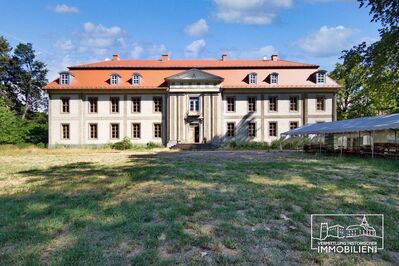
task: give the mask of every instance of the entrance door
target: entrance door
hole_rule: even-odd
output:
[[[200,136],[199,125],[195,125],[194,128],[194,141],[195,143],[199,143],[200,141]]]

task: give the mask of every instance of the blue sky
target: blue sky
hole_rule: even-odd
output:
[[[71,65],[103,60],[116,53],[127,59],[158,59],[162,53],[169,53],[173,59],[200,58],[219,58],[222,53],[227,53],[229,58],[242,59],[246,58],[257,59],[276,53],[283,59],[318,64],[324,69],[332,70],[340,55],[341,50],[348,49],[362,41],[372,42],[378,39],[378,24],[370,22],[369,10],[365,8],[359,9],[356,0],[178,0],[152,0],[122,1],[115,0],[71,1],[49,1],[43,0],[21,1],[11,1],[1,0],[5,11],[0,18],[0,35],[4,35],[12,45],[22,42],[32,42],[39,58],[47,64],[50,71],[48,76],[51,80],[60,71]]]

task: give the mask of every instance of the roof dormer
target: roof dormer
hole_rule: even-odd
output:
[[[256,84],[257,82],[257,73],[253,72],[249,74],[248,77],[248,83],[251,84]]]
[[[59,85],[69,85],[71,84],[73,75],[69,72],[68,71],[64,71],[59,73]]]
[[[141,80],[142,78],[141,74],[137,73],[133,73],[132,78],[132,85],[139,85],[141,84]]]
[[[318,84],[325,84],[326,82],[326,75],[327,71],[323,70],[320,70],[315,73],[315,83]]]
[[[112,73],[110,76],[109,81],[110,85],[118,85],[120,80],[120,75],[116,73]]]
[[[270,74],[269,77],[269,83],[272,84],[278,84],[278,78],[279,74],[276,72],[274,72]]]

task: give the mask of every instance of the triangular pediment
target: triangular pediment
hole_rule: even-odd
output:
[[[193,68],[193,69],[188,70],[165,78],[165,80],[170,81],[178,81],[189,80],[198,81],[202,80],[207,81],[205,80],[218,81],[223,81],[223,78],[219,76],[209,73],[208,72]]]

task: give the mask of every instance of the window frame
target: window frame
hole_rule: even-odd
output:
[[[278,133],[278,122],[276,121],[269,121],[268,124],[268,136],[271,137],[277,137]],[[272,129],[271,125],[273,124],[275,125],[274,132],[275,130],[274,134],[271,134]]]
[[[256,126],[256,122],[248,122],[248,130],[247,134],[249,138],[256,138],[257,134]],[[251,127],[252,126],[255,128],[251,129]],[[253,131],[253,134],[250,133]]]
[[[248,84],[257,84],[257,73],[253,72],[249,74],[248,77]]]
[[[153,126],[153,135],[155,139],[161,139],[162,137],[162,123],[154,123]],[[157,128],[159,125],[159,137],[157,134]]]
[[[326,82],[326,73],[324,72],[317,72],[316,75],[316,84],[325,84]]]
[[[61,102],[61,113],[64,114],[69,114],[70,112],[70,98],[68,97],[62,97],[60,98]],[[66,106],[67,111],[64,111],[65,105],[64,101],[66,101],[67,105]]]
[[[289,111],[292,112],[298,112],[299,110],[299,97],[297,96],[289,96]],[[294,103],[293,101],[292,103],[292,99],[295,99]],[[294,106],[295,108],[292,107]]]
[[[88,109],[90,110],[88,110],[90,114],[93,114],[98,113],[98,97],[88,97],[88,102],[89,104]],[[95,111],[92,111],[92,109],[93,105],[92,107],[93,101],[92,103],[93,99],[95,102]]]
[[[290,121],[289,124],[290,131],[291,130],[295,129],[299,127],[299,122],[297,121]],[[296,127],[292,128],[292,124],[296,124]]]
[[[131,113],[141,113],[141,97],[139,96],[134,96],[132,97],[131,98],[131,105],[132,105],[131,109]],[[138,111],[135,111],[135,101],[138,101],[136,102],[138,105]]]
[[[98,139],[98,124],[96,123],[89,123],[89,138],[90,140],[94,140]],[[95,137],[91,136],[93,135],[92,132],[93,134],[92,130],[92,126],[95,126]]]
[[[257,111],[257,97],[255,96],[248,96],[247,99],[248,108],[248,112],[253,113]],[[254,102],[252,103],[251,104],[250,99],[254,99]],[[253,106],[253,110],[250,109],[251,105]]]
[[[236,112],[236,97],[234,96],[226,96],[226,111],[231,113]],[[234,110],[229,110],[230,104],[233,104],[230,106],[234,107],[232,109]],[[229,103],[229,99],[232,100],[232,103]]]
[[[118,123],[111,123],[110,126],[110,139],[115,140],[121,139],[120,138],[120,124]],[[117,126],[117,137],[113,137],[113,126]]]
[[[279,74],[277,73],[271,73],[270,76],[270,84],[278,84],[278,78]]]
[[[132,76],[132,85],[140,85],[141,83],[141,75],[137,73],[134,73]]]
[[[141,123],[132,123],[132,139],[141,139]],[[136,130],[138,129],[138,133],[137,131],[136,133],[135,128],[136,127],[138,126],[138,128],[137,127]]]
[[[269,96],[268,99],[269,105],[268,112],[278,112],[278,96]],[[271,100],[271,99],[275,99],[275,103],[274,104],[275,108],[274,109],[276,110],[272,110],[271,105],[272,107]]]
[[[111,74],[110,77],[110,85],[119,85],[119,78],[120,78],[118,74]]]
[[[189,111],[192,112],[200,112],[200,97],[198,96],[189,96]],[[193,102],[193,106],[192,104]]]
[[[110,97],[110,108],[111,114],[118,114],[120,111],[120,98],[118,97]],[[117,108],[116,106],[117,111],[114,111],[114,102],[112,101],[116,100],[117,106],[116,104]]]
[[[227,122],[226,125],[226,136],[232,138],[234,138],[236,134],[236,126],[235,124],[237,123],[233,122]],[[231,132],[230,128],[231,124],[233,126],[233,130]]]
[[[316,97],[316,111],[325,111],[326,109],[326,97],[323,95],[319,95],[317,96]],[[320,98],[322,100],[321,104],[321,108],[319,108],[319,102]]]
[[[64,140],[70,140],[70,124],[68,123],[62,123],[61,126],[61,139]],[[65,136],[65,132],[64,127],[67,128],[67,137]]]
[[[153,99],[153,112],[156,113],[162,113],[163,104],[163,100],[162,96],[154,96]],[[157,104],[156,100],[159,100],[159,104]],[[157,105],[159,108],[159,110],[157,110]]]
[[[62,85],[69,85],[70,83],[70,74],[68,73],[60,73],[59,76],[59,84]]]

